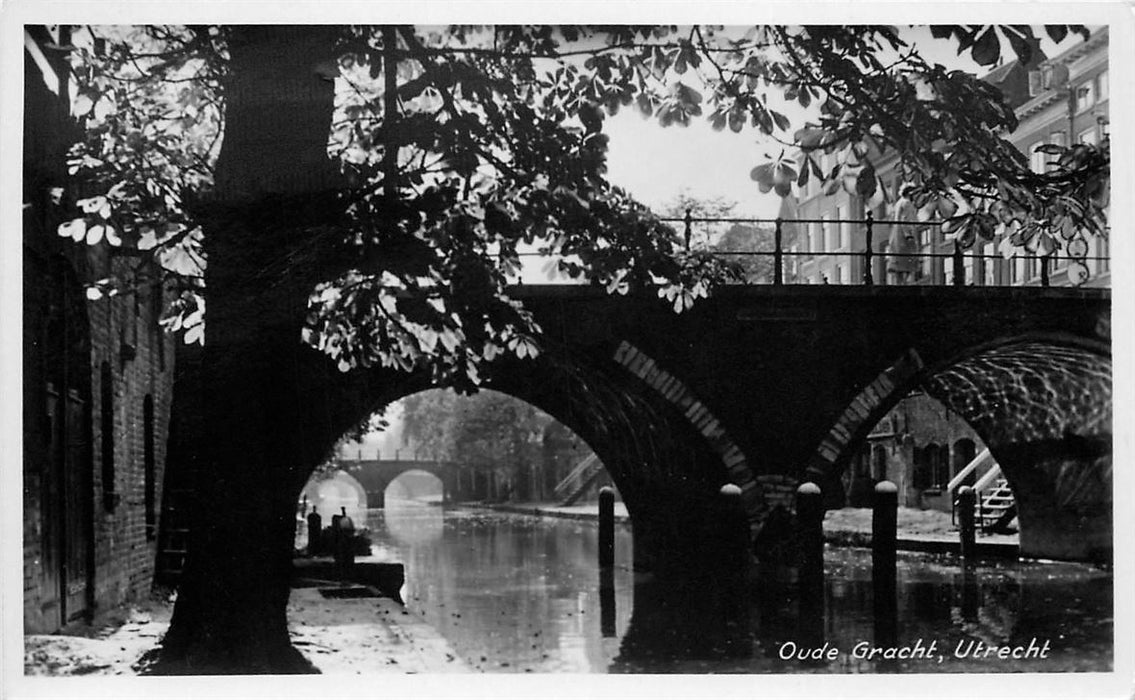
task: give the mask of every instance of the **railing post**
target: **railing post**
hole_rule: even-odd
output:
[[[782,237],[782,219],[778,217],[775,222],[774,239],[774,285],[778,286],[783,285],[783,260]]]
[[[685,226],[684,231],[685,247],[687,251],[690,250],[692,235],[692,213],[690,208],[686,208],[685,213],[684,222]]]
[[[965,282],[965,275],[962,249],[959,242],[955,240],[955,246],[953,256],[953,282],[954,286],[964,286]]]
[[[873,259],[873,212],[869,209],[866,213],[865,224],[866,225],[865,236],[864,266],[863,281],[864,285],[870,286],[873,285],[873,273],[872,269]]]
[[[1041,286],[1046,287],[1050,286],[1049,273],[1049,261],[1052,254],[1046,254],[1041,256],[1040,257],[1040,270]]]

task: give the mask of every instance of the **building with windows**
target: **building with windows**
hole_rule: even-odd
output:
[[[1048,60],[1039,52],[1032,65],[1024,66],[1015,60],[993,70],[982,79],[999,86],[1018,116],[1019,126],[1008,139],[1029,156],[1035,171],[1051,167],[1048,155],[1035,149],[1045,144],[1098,143],[1107,137],[1109,120],[1108,28],[1096,28],[1089,39]],[[781,210],[787,240],[795,233],[794,244],[786,248],[786,268],[793,273],[788,279],[800,283],[861,284],[866,276],[867,231],[863,222],[869,211],[877,221],[913,219],[913,212],[897,212],[894,203],[902,186],[895,174],[896,155],[877,154],[872,161],[892,200],[871,207],[841,188],[826,193],[813,177],[803,191],[784,199]],[[1000,240],[979,243],[962,254],[964,285],[1041,285],[1041,258],[1021,254],[1006,260],[999,251]],[[907,282],[918,284],[952,284],[954,280],[954,242],[935,226],[915,227],[913,270]],[[871,277],[874,284],[895,283],[895,277],[888,274],[893,226],[876,223],[871,230]],[[1110,286],[1109,246],[1106,239],[1087,239],[1088,286]],[[1050,259],[1049,284],[1069,284],[1067,250],[1061,250]],[[833,164],[827,154],[820,156],[821,166],[828,173]]]
[[[887,269],[892,266],[892,225],[875,223],[869,240],[864,220],[869,213],[879,221],[914,219],[914,211],[897,211],[895,205],[901,185],[894,172],[897,156],[878,153],[872,160],[891,198],[873,208],[841,188],[825,193],[813,177],[803,191],[784,199],[781,210],[787,239],[795,243],[785,249],[786,282],[812,284],[863,284],[868,274],[875,285],[900,282]],[[1008,139],[1030,157],[1033,170],[1048,169],[1051,156],[1036,150],[1045,144],[1099,143],[1108,136],[1109,112],[1108,28],[1095,28],[1090,38],[1049,59],[1038,51],[1031,65],[1010,62],[991,71],[983,79],[999,86],[1018,117],[1018,126]],[[903,400],[877,425],[843,477],[847,505],[868,506],[872,485],[883,478],[899,486],[899,503],[904,506],[950,510],[952,499],[945,489],[950,480],[985,448],[978,436],[962,420],[926,395],[916,394]],[[996,238],[962,252],[963,284],[978,286],[1038,286],[1042,284],[1041,257],[1020,255],[1007,259],[1000,253],[1000,239]],[[904,284],[953,285],[955,244],[938,226],[915,226],[911,259],[911,271]],[[1110,286],[1109,246],[1107,240],[1093,237],[1086,240],[1087,286]],[[1051,256],[1047,282],[1052,286],[1070,285],[1067,249]],[[830,156],[823,155],[820,164],[826,173],[831,170]],[[973,476],[981,478],[986,465]],[[868,268],[867,247],[872,251]]]
[[[62,218],[52,199],[74,195],[67,191],[66,150],[82,133],[70,115],[66,55],[55,47],[68,45],[65,29],[25,28],[25,108],[23,170],[23,583],[25,633],[52,632],[148,593],[152,584],[172,391],[174,340],[158,326],[166,296],[160,278],[122,294],[94,299],[87,294],[94,281],[139,270],[138,261],[105,243],[90,245],[57,235]]]

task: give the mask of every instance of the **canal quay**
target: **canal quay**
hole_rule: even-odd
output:
[[[288,607],[291,642],[323,675],[496,673],[727,674],[984,673],[1108,672],[1113,666],[1113,578],[1110,570],[1087,564],[988,557],[968,565],[954,553],[898,552],[894,642],[879,647],[870,548],[839,543],[870,543],[870,513],[856,508],[833,511],[826,518],[822,613],[803,616],[798,571],[757,569],[740,601],[724,606],[705,590],[687,590],[633,571],[632,536],[621,502],[615,510],[613,567],[600,569],[597,505],[471,504],[444,507],[436,500],[388,498],[385,509],[368,509],[360,520],[370,539],[369,553],[354,558],[358,571],[381,567],[399,575],[382,580],[334,571],[329,559],[300,556]],[[153,598],[73,635],[34,635],[26,639],[25,672],[31,675],[132,675],[147,672],[146,658],[167,630],[171,600]],[[946,528],[914,510],[901,513],[899,530],[908,540],[942,541],[930,531]],[[305,526],[299,525],[297,545],[307,545]]]

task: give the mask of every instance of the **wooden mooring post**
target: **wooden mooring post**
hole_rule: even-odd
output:
[[[824,543],[822,525],[824,509],[820,487],[816,483],[808,482],[798,486],[796,497],[796,508],[801,537],[801,554],[799,578],[801,605],[814,609],[818,606],[822,608],[824,579],[823,567],[824,563],[823,550]]]
[[[602,487],[599,492],[599,562],[600,568],[609,568],[614,566],[614,491],[609,487]]]
[[[976,532],[975,515],[976,493],[971,486],[966,485],[958,489],[957,506],[960,540],[961,557],[966,563],[970,563],[974,560],[976,552],[975,542]]]
[[[872,542],[872,585],[875,643],[880,646],[893,646],[897,640],[897,501],[898,491],[896,485],[889,481],[881,481],[875,487],[873,497]]]

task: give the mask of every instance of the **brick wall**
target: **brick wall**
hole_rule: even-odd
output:
[[[153,404],[154,526],[149,532],[156,534],[156,517],[160,512],[172,388],[174,338],[158,331],[155,304],[143,295],[136,311],[133,296],[126,295],[86,303],[90,338],[90,418],[94,559],[94,598],[97,612],[145,595],[150,590],[156,554],[156,537],[148,536],[146,521],[144,401],[148,394]],[[46,630],[56,626],[41,607],[51,596],[43,569],[45,514],[42,507],[45,473],[48,463],[43,432],[32,421],[41,420],[44,400],[34,395],[42,390],[32,376],[25,387],[26,414],[24,486],[24,564],[25,625],[31,629]],[[101,369],[105,361],[111,370],[114,481],[112,489],[103,479],[103,434]],[[123,361],[123,341],[136,347],[133,360]],[[110,509],[104,497],[111,490],[117,495],[117,503]],[[29,300],[28,317],[35,317],[34,300]],[[34,356],[34,344],[27,349]],[[116,260],[115,267],[127,264]]]
[[[144,401],[148,394],[153,400],[155,516],[160,513],[166,448],[172,392],[173,338],[159,331],[150,289],[144,289],[142,294],[98,300],[90,303],[92,348],[93,459],[95,499],[95,595],[100,607],[116,605],[147,593],[151,585],[156,557],[156,537],[147,537],[145,504]],[[103,437],[101,367],[105,361],[112,371],[114,484],[104,483],[102,445]],[[123,344],[134,347],[134,359],[124,361]],[[108,509],[105,496],[113,492],[118,504]],[[128,263],[118,260],[115,269]]]
[[[61,222],[59,209],[50,204],[51,187],[75,188],[66,173],[66,148],[79,137],[78,126],[68,115],[65,59],[47,49],[45,56],[57,66],[44,68],[25,56],[23,195],[24,313],[23,412],[24,619],[26,632],[50,632],[60,627],[62,549],[59,544],[65,518],[87,534],[70,538],[72,542],[93,542],[93,556],[86,557],[87,598],[96,613],[148,593],[153,575],[157,540],[146,537],[144,400],[148,394],[153,400],[154,516],[160,513],[172,389],[174,338],[158,332],[157,319],[162,307],[151,285],[139,295],[129,294],[93,301],[86,300],[84,285],[109,275],[125,276],[138,260],[111,255],[106,241],[93,248],[61,238],[55,232]],[[102,472],[101,367],[104,361],[110,364],[113,399],[112,429],[115,470],[113,489],[121,498],[114,509],[105,508]],[[60,433],[48,419],[48,382],[59,392],[73,391],[86,412],[67,418],[68,428]],[[49,446],[66,444],[61,435],[78,442],[65,461],[50,453]],[[27,37],[45,47],[53,40],[37,27],[29,27]],[[123,362],[122,341],[135,346],[134,358]],[[46,77],[54,77],[61,88],[53,92]],[[80,477],[65,488],[68,475]],[[73,575],[82,588],[83,575]]]

